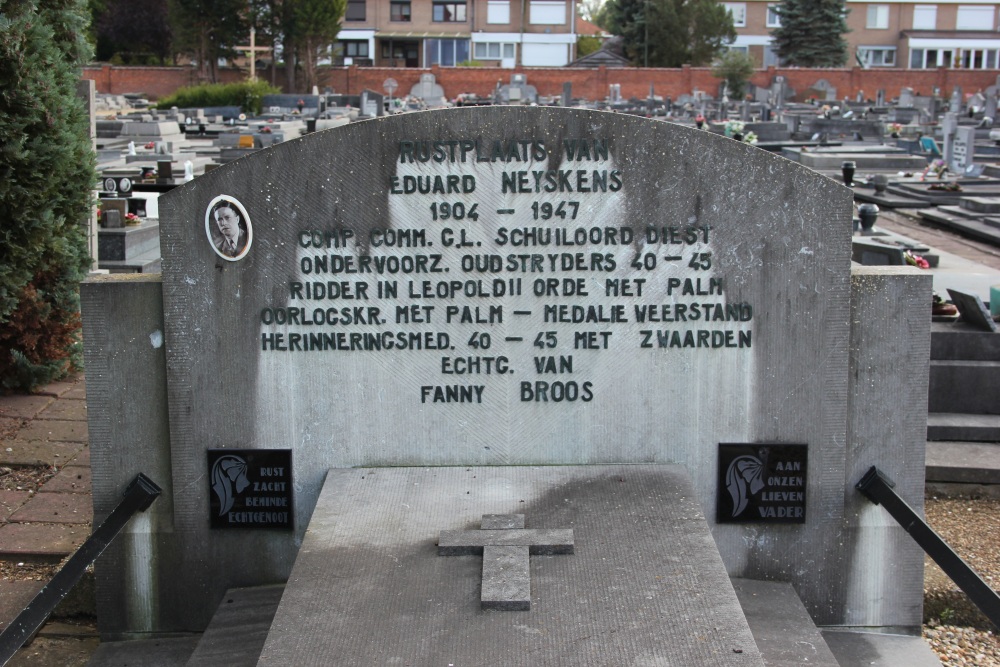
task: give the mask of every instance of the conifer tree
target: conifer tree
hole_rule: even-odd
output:
[[[736,36],[731,17],[725,7],[714,0],[607,0],[606,13],[609,31],[623,38],[625,54],[635,65],[657,67],[679,67],[685,64],[698,66],[710,63]]]
[[[775,50],[783,65],[806,67],[840,67],[847,63],[847,44],[844,36],[848,31],[845,6],[843,0],[783,0],[776,10],[780,18],[781,26],[771,32]]]
[[[89,118],[75,92],[81,65],[90,55],[85,37],[87,10],[86,0],[0,0],[0,217],[0,387],[23,389],[44,384],[62,375],[79,356],[79,312],[78,285],[90,265],[83,225],[90,216],[91,193],[96,181]]]

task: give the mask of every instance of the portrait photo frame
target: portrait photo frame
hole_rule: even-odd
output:
[[[205,229],[207,238],[216,255],[225,260],[233,262],[238,261],[246,257],[252,245],[253,237],[253,230],[252,223],[245,208],[239,200],[229,195],[219,195],[213,199],[206,208],[205,217]],[[227,240],[220,228],[218,220],[220,215],[225,216],[220,210],[226,208],[235,212],[238,218],[239,231],[235,242],[236,246],[235,251],[228,247]]]

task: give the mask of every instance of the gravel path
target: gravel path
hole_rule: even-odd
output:
[[[1000,641],[993,626],[933,562],[927,559],[925,578],[924,636],[945,666],[1000,667]],[[1000,499],[947,498],[927,497],[925,508],[926,520],[965,561],[971,565],[990,586],[997,590],[1000,581]]]

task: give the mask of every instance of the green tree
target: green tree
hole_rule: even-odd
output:
[[[847,45],[844,35],[849,31],[846,22],[847,11],[843,0],[783,0],[776,9],[782,25],[771,32],[775,51],[784,65],[805,67],[840,67],[847,63]]]
[[[116,56],[128,64],[164,64],[172,58],[172,38],[168,19],[167,0],[146,0],[140,3],[133,0],[106,0],[101,11],[95,15],[96,55],[98,60],[107,61]]]
[[[744,52],[735,50],[728,50],[718,58],[713,67],[712,74],[725,82],[730,99],[739,100],[744,97],[747,85],[755,69],[755,64],[753,58]]]
[[[678,67],[684,64],[699,66],[710,63],[736,36],[731,16],[724,6],[713,0],[608,0],[606,4],[609,20],[608,30],[623,37],[626,55],[635,65],[659,67]]]
[[[169,13],[171,26],[174,37],[174,47],[178,52],[189,53],[197,62],[202,80],[217,82],[218,60],[238,55],[234,48],[248,35],[247,14],[248,9],[246,0],[171,0]]]
[[[600,50],[602,43],[601,38],[593,35],[579,35],[577,41],[576,56],[579,58],[590,54]]]
[[[284,0],[293,3],[292,26],[286,26],[286,34],[291,31],[303,69],[305,90],[310,90],[317,83],[316,74],[317,61],[330,53],[330,49],[339,32],[341,20],[346,9],[346,0]]]
[[[89,218],[96,175],[88,114],[75,93],[81,65],[89,59],[90,47],[86,40],[88,10],[85,0],[7,0],[0,4],[0,149],[0,386],[26,390],[58,378],[80,359],[78,286],[90,264],[83,226]]]

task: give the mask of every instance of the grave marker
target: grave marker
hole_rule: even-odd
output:
[[[950,168],[957,174],[963,174],[969,166],[973,165],[973,160],[975,140],[975,128],[968,126],[960,126],[955,128],[954,134],[950,144],[950,152],[951,160],[949,164]]]
[[[161,319],[142,309],[141,326],[98,305],[103,285],[85,286],[88,365],[97,387],[118,386],[119,340],[147,340],[161,326],[165,402],[124,400],[109,388],[95,392],[94,435],[95,470],[116,460],[149,467],[174,482],[164,490],[167,513],[114,549],[115,568],[100,570],[102,599],[125,600],[107,626],[122,632],[202,628],[228,586],[287,579],[306,528],[326,545],[319,515],[308,521],[322,489],[340,502],[329,480],[357,474],[356,466],[414,466],[452,480],[470,465],[492,470],[470,498],[446,486],[406,490],[443,507],[432,526],[396,522],[411,511],[389,503],[382,534],[354,534],[348,539],[392,543],[405,533],[413,572],[453,573],[457,564],[428,549],[441,528],[469,526],[486,514],[525,514],[537,527],[581,530],[559,513],[567,497],[587,500],[572,508],[598,536],[618,531],[580,508],[605,506],[593,487],[576,486],[589,465],[610,462],[684,467],[685,484],[702,536],[731,575],[791,580],[818,622],[851,625],[919,625],[920,582],[892,574],[922,561],[919,551],[884,535],[902,533],[845,488],[885,450],[886,468],[919,505],[922,466],[893,470],[894,462],[913,461],[919,427],[919,364],[882,359],[870,341],[892,336],[890,348],[919,359],[929,322],[915,317],[929,297],[911,284],[924,276],[874,274],[852,287],[850,269],[851,190],[799,165],[712,133],[620,114],[569,109],[470,107],[373,119],[264,149],[160,197],[163,266]],[[797,443],[808,448],[802,523],[763,526],[717,523],[719,445],[723,442],[750,446]],[[293,450],[295,496],[294,531],[210,530],[212,487],[205,482],[208,451]],[[220,200],[239,211],[249,237],[236,257],[218,250],[209,215]],[[136,415],[120,416],[121,408],[142,412],[142,430],[164,423],[144,452],[119,453]],[[536,464],[531,496],[509,497],[502,481]],[[603,553],[583,549],[579,538],[573,557],[551,561],[583,562],[596,577],[607,568]],[[95,504],[114,494],[111,474],[95,481]],[[888,415],[900,422],[877,438],[861,437]],[[543,503],[549,515],[518,503],[573,490]],[[108,327],[137,327],[142,334],[106,336]],[[144,309],[156,300],[109,297]],[[647,548],[667,542],[640,529]],[[748,497],[765,507],[761,489],[748,488]],[[562,467],[585,468],[558,482]],[[851,566],[855,552],[863,555],[864,568]],[[599,487],[612,498],[614,479]],[[164,592],[134,600],[144,590]]]

